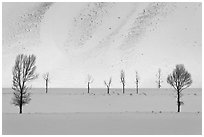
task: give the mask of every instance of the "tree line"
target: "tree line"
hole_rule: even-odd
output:
[[[36,64],[35,66],[36,60],[36,56],[34,55],[28,55],[20,54],[16,56],[15,64],[12,71],[13,75],[13,86],[12,86],[14,97],[12,98],[12,102],[14,105],[19,107],[19,113],[22,114],[22,110],[23,106],[29,103],[31,99],[29,90],[28,83],[29,82],[35,79],[39,76],[36,72]],[[177,112],[180,112],[180,106],[184,103],[180,100],[181,96],[181,92],[185,89],[192,85],[192,81],[191,74],[186,70],[183,64],[177,64],[175,68],[172,73],[168,75],[167,79],[167,83],[169,84],[176,90],[177,94]],[[122,92],[124,95],[125,91],[125,71],[121,69],[120,76],[120,81],[122,85]],[[50,76],[48,72],[43,75],[43,79],[45,80],[45,90],[47,94],[48,92],[48,83],[50,80]],[[158,86],[158,88],[161,88],[161,83],[163,82],[161,79],[161,69],[159,69],[157,75],[157,80],[156,82]],[[94,80],[92,76],[88,74],[87,81],[87,85],[88,93],[90,93],[90,85]],[[136,91],[137,95],[139,92],[138,87],[139,89],[139,76],[137,71],[136,71],[135,75]],[[112,82],[112,78],[110,77],[109,81],[104,81],[104,83],[107,88],[107,94],[110,94],[110,87]]]

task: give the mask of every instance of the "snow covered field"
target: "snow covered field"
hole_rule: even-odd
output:
[[[172,89],[139,89],[140,94],[138,96],[135,92],[135,89],[126,89],[126,94],[124,95],[122,94],[121,89],[111,89],[110,92],[111,96],[106,94],[106,89],[91,89],[91,95],[87,94],[87,89],[50,89],[48,94],[45,94],[44,89],[31,89],[32,97],[31,95],[32,101],[27,105],[23,107],[23,113],[53,113],[82,112],[142,112],[150,112],[154,111],[171,112],[177,112],[176,96],[176,92]],[[185,103],[181,108],[181,112],[202,112],[202,98],[201,89],[187,89],[183,92],[184,94],[181,100]],[[12,89],[3,89],[3,104],[2,108],[4,113],[18,113],[19,109],[10,103],[13,96]]]
[[[119,113],[95,113],[75,113],[45,114],[21,114],[23,115],[15,114],[3,114],[3,134],[48,134],[52,135],[57,134],[122,134],[183,134],[201,134],[202,126],[201,113],[139,113],[133,113],[129,112]]]
[[[10,87],[10,89],[2,89],[2,134],[121,134],[202,134],[202,120],[202,6],[201,2],[94,2],[63,2],[22,3],[2,2],[2,87]],[[19,62],[14,60],[18,54],[35,55],[36,59],[35,67],[29,66],[35,70],[39,77],[31,82],[29,77],[13,74],[20,77],[17,87],[29,86],[36,87],[45,87],[45,81],[43,76],[46,72],[50,74],[48,87],[50,88],[47,95],[44,88],[31,88],[31,102],[27,105],[23,107],[23,115],[18,114],[20,109],[11,103],[13,97],[12,84],[12,80],[17,78],[12,77],[12,68]],[[176,93],[166,81],[168,76],[177,64],[183,64],[191,75],[193,83],[189,88],[183,91],[181,99],[182,104],[180,113],[176,113],[177,109]],[[121,86],[121,71],[124,71],[126,89],[124,94],[122,94]],[[107,94],[103,80],[107,81],[111,77],[112,81],[110,89],[110,95]],[[136,94],[135,89],[135,71],[138,72],[139,82],[139,94]],[[162,89],[141,89],[141,87],[158,87],[156,80],[162,82]],[[91,83],[90,85],[91,89],[90,94],[87,94],[87,82]],[[86,77],[90,74],[94,81]],[[67,89],[57,88],[52,87],[67,87]],[[179,76],[183,81],[188,80],[185,76],[184,80]],[[26,68],[24,66],[16,68]],[[182,75],[179,70],[178,75]],[[161,70],[161,76],[158,70]]]
[[[24,114],[20,115],[18,113],[19,109],[11,104],[12,93],[10,89],[3,89],[3,95],[2,99],[3,103],[2,109],[3,113],[3,134],[201,134],[202,129],[202,98],[201,89],[188,89],[182,93],[184,93],[182,100],[184,104],[181,108],[181,113],[176,113],[177,108],[175,94],[172,89],[140,89],[140,94],[136,96],[134,89],[127,89],[127,93],[124,95],[121,94],[121,89],[111,89],[111,96],[105,93],[106,89],[92,89],[92,94],[89,95],[85,93],[87,89],[50,89],[49,93],[46,95],[43,89],[32,89],[32,99],[29,105],[26,105],[23,109]]]

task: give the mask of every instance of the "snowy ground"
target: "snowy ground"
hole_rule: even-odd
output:
[[[87,89],[84,89],[85,92],[80,92],[68,89],[54,90],[50,89],[49,93],[45,94],[43,89],[33,89],[31,92],[33,93],[31,102],[23,108],[23,115],[18,115],[19,109],[11,104],[12,91],[3,89],[2,100],[3,124],[2,128],[3,134],[201,134],[202,128],[202,93],[201,89],[189,89],[185,91],[182,100],[184,104],[181,108],[181,113],[176,113],[177,108],[175,94],[172,89],[141,89],[139,95],[135,94],[133,89],[129,89],[125,95],[121,94],[121,90],[111,90],[111,95],[107,95],[104,89],[92,89],[90,94],[85,93]]]
[[[48,94],[45,94],[44,89],[31,89],[32,97],[31,95],[32,101],[22,109],[24,113],[58,113],[81,112],[150,112],[154,111],[159,112],[159,111],[166,112],[177,112],[176,95],[173,89],[139,89],[140,94],[138,95],[136,94],[134,89],[127,89],[125,95],[121,94],[121,89],[111,89],[111,95],[106,95],[106,89],[91,89],[91,94],[86,94],[87,90],[85,89],[50,89]],[[202,93],[201,89],[187,89],[182,93],[184,93],[181,99],[184,103],[184,105],[180,107],[182,112],[202,112]],[[2,99],[3,103],[2,108],[4,113],[18,113],[19,110],[20,109],[11,104],[11,98],[13,97],[12,90],[7,90],[3,89],[3,95]]]
[[[137,113],[126,112],[122,113],[79,113],[41,114],[24,114],[20,115],[16,114],[3,114],[3,134],[51,134],[49,135],[58,134],[201,134],[202,126],[201,113],[141,113]]]

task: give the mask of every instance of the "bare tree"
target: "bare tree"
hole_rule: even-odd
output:
[[[112,81],[112,77],[111,79],[110,77],[109,82],[104,81],[105,86],[106,84],[107,90],[107,94],[111,94],[109,92],[109,88],[110,88]]]
[[[90,92],[90,84],[93,83],[94,80],[93,79],[91,75],[88,75],[87,80],[87,82],[88,86],[87,84],[88,88],[88,95]]]
[[[31,99],[30,96],[30,92],[27,91],[30,89],[27,84],[31,81],[37,78],[38,76],[35,72],[36,68],[35,64],[36,60],[36,56],[32,55],[26,56],[28,55],[21,54],[17,56],[15,61],[15,65],[13,68],[13,72],[12,70],[13,76],[13,84],[12,89],[14,90],[13,95],[14,93],[14,98],[12,98],[12,102],[14,105],[19,107],[20,111],[19,110],[20,115],[22,113],[22,109],[23,105],[24,105],[29,103]]]
[[[122,84],[123,89],[122,90],[124,95],[125,91],[125,74],[124,70],[121,70],[120,80]]]
[[[181,105],[184,103],[180,101],[181,96],[181,92],[185,89],[189,87],[192,83],[191,74],[187,71],[186,70],[184,66],[185,65],[180,64],[175,66],[177,67],[174,69],[172,74],[168,75],[167,79],[167,83],[169,83],[177,92],[177,105],[178,107],[177,112],[180,112],[180,105]]]
[[[48,93],[48,83],[50,79],[49,74],[49,72],[48,72],[44,74],[43,77],[45,81],[46,87],[46,93]]]
[[[136,92],[138,95],[139,92],[139,88],[138,90],[139,86],[139,76],[137,70],[136,73],[135,81],[136,85]]]
[[[158,72],[156,75],[157,77],[157,81],[156,81],[158,88],[161,88],[161,84],[163,81],[161,79],[161,69],[159,67]]]

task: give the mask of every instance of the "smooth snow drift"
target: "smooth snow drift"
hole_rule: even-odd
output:
[[[91,93],[87,95],[87,89],[49,89],[48,94],[46,94],[44,89],[32,89],[31,103],[23,107],[23,115],[18,115],[19,108],[15,107],[10,103],[12,98],[11,89],[3,89],[3,123],[2,128],[3,134],[50,134],[48,135],[57,134],[138,134],[196,134],[201,134],[202,128],[202,98],[201,89],[187,89],[182,98],[184,104],[181,108],[181,113],[176,113],[177,108],[175,95],[172,89],[139,89],[140,94],[136,96],[135,89],[127,89],[125,95],[121,94],[121,89],[111,89],[111,95],[107,95],[106,89],[91,89]]]
[[[71,135],[69,134],[85,135],[89,134],[94,135],[140,135],[158,135],[164,134],[167,135],[188,135],[197,134],[201,135],[202,131],[202,118],[201,114],[195,113],[131,113],[125,112],[127,113],[83,113],[49,114],[21,114],[23,115],[15,114],[3,114],[3,128],[2,130],[4,135],[12,134],[23,135],[59,135]]]

